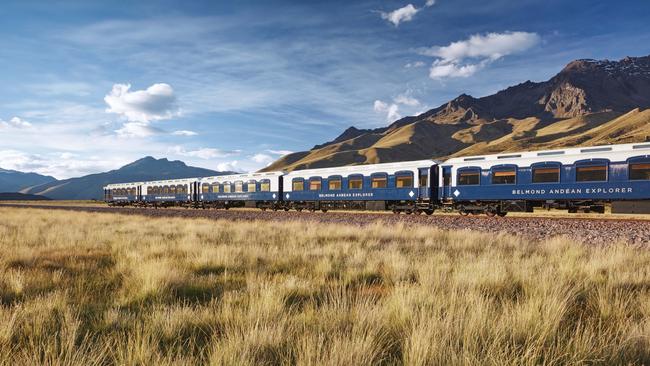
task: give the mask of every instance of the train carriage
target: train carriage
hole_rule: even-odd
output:
[[[422,212],[433,213],[434,200],[437,196],[437,175],[436,162],[432,160],[415,161],[339,167],[293,171],[284,176],[283,200],[287,203],[287,208],[315,210],[344,209],[348,208],[381,210],[390,209],[396,212],[418,213]]]
[[[122,206],[134,204],[139,201],[141,194],[141,188],[142,182],[136,182],[132,183],[124,183],[110,184],[104,187],[103,186],[104,195],[104,199],[109,205]]]
[[[564,208],[572,212],[581,211],[604,211],[604,204],[615,201],[642,200],[650,198],[650,143],[572,148],[553,150],[452,158],[441,164],[439,199],[445,204],[453,206],[462,213],[504,214],[509,211],[532,211],[533,207]]]
[[[191,205],[194,202],[197,189],[198,178],[186,178],[180,179],[163,180],[146,182],[142,184],[142,190],[141,203],[145,205],[160,206]]]
[[[202,207],[210,207],[223,208],[227,209],[231,207],[255,207],[263,209],[276,209],[280,208],[282,188],[282,181],[283,172],[268,172],[264,173],[252,173],[207,177],[199,179],[199,189],[198,200]]]

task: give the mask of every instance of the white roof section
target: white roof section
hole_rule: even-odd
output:
[[[119,183],[109,184],[106,186],[102,188],[105,189],[112,189],[127,188],[131,188],[139,186],[145,183],[143,182],[132,182],[130,183]]]
[[[180,179],[161,180],[153,181],[149,181],[142,183],[144,187],[145,186],[160,186],[169,185],[190,184],[196,182],[200,179],[198,178],[182,178]]]
[[[218,183],[240,181],[258,180],[275,178],[284,175],[285,173],[281,171],[277,171],[273,172],[246,173],[229,175],[213,176],[201,178],[198,180],[202,183]]]
[[[315,169],[297,170],[286,174],[286,178],[307,178],[315,176],[324,177],[338,175],[345,176],[357,174],[369,175],[375,173],[382,173],[393,174],[399,171],[415,171],[420,168],[428,168],[434,165],[438,164],[438,162],[433,160],[420,160],[416,161],[397,162],[387,163],[345,166],[337,167],[321,168]]]
[[[632,156],[645,155],[650,154],[650,143],[636,143],[632,144],[605,145],[586,147],[567,148],[563,149],[519,152],[508,152],[499,154],[456,157],[447,160],[440,165],[471,166],[488,167],[496,165],[511,164],[525,166],[538,162],[559,162],[565,164],[570,164],[576,161],[586,159],[606,159],[614,161],[619,160],[625,160]]]

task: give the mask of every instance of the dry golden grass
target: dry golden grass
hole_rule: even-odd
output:
[[[239,223],[191,219],[161,218],[24,209],[0,208],[0,364],[99,365],[178,365],[203,364],[226,365],[394,365],[486,364],[490,365],[575,364],[650,364],[650,251],[618,244],[605,248],[588,247],[560,239],[535,244],[511,236],[441,231],[424,227],[356,227],[274,222]]]

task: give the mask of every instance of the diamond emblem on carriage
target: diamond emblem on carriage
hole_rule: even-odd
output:
[[[286,195],[287,200],[288,199],[289,199],[290,196],[288,192]]]
[[[413,197],[415,195],[413,191],[410,191],[409,194],[410,197]]]
[[[458,197],[460,195],[460,191],[458,190],[456,190],[453,192],[454,196]]]
[[[272,195],[273,200],[274,199],[276,198],[276,194],[274,192]]]

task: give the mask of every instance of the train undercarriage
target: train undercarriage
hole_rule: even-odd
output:
[[[435,211],[456,212],[463,216],[484,214],[490,217],[504,217],[510,212],[533,212],[535,208],[566,210],[570,213],[604,213],[607,202],[583,200],[559,201],[496,200],[492,201],[446,201],[441,204],[427,200],[419,200],[417,201],[219,201],[197,202],[188,201],[184,202],[147,202],[141,201],[133,202],[121,201],[109,202],[109,206],[128,206],[157,208],[180,207],[202,209],[227,209],[241,207],[278,211],[306,211],[313,212],[317,211],[326,212],[333,210],[390,211],[396,214],[419,215],[423,214],[430,215]]]

